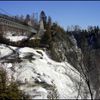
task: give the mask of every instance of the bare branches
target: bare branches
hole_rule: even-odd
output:
[[[92,100],[93,100],[93,95],[91,90],[89,77],[86,72],[87,68],[86,70],[86,65],[84,68],[82,67],[83,61],[83,56],[81,54],[81,60],[82,58],[81,62],[82,61],[80,65],[83,76],[84,74],[85,80],[86,82],[90,93],[91,99]],[[85,72],[84,70],[85,68]],[[85,64],[84,63],[84,65],[85,65]]]

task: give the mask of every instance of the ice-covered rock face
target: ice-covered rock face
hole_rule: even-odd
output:
[[[20,85],[20,89],[24,91],[31,96],[32,99],[69,99],[86,98],[90,98],[89,92],[87,86],[85,82],[78,71],[67,62],[61,62],[59,63],[54,61],[50,59],[44,51],[40,49],[34,49],[26,47],[22,48],[11,47],[11,45],[9,49],[8,47],[4,45],[0,45],[0,58],[4,57],[2,56],[6,56],[5,58],[0,60],[0,67],[4,67],[7,70],[9,79],[11,78],[11,75]],[[12,63],[9,61],[15,58],[13,53],[12,59],[8,59],[7,55],[11,56],[9,55],[14,52],[12,50],[12,49],[16,51],[18,54],[18,58],[22,60],[19,62],[16,61]]]

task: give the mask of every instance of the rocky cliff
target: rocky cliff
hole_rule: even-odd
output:
[[[19,83],[19,88],[29,95],[31,99],[77,99],[79,98],[84,99],[91,98],[91,96],[88,85],[85,79],[84,74],[81,73],[81,56],[82,54],[81,49],[78,48],[77,45],[76,41],[74,37],[67,34],[60,34],[62,33],[54,35],[53,37],[49,49],[47,48],[37,47],[39,48],[21,47],[16,47],[9,45],[4,44],[0,44],[0,67],[2,67],[7,70],[8,75],[7,75],[9,80],[17,81],[18,85]]]

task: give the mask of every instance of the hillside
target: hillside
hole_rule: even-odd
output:
[[[9,26],[9,28],[6,24],[5,30],[2,25],[1,31],[2,29],[0,36],[0,68],[4,68],[6,70],[7,74],[8,83],[12,80],[18,84],[18,88],[23,91],[27,95],[29,95],[31,99],[92,99],[96,99],[100,98],[99,91],[100,93],[100,85],[99,87],[100,79],[100,67],[99,63],[100,59],[100,40],[99,42],[100,36],[100,31],[99,27],[93,27],[89,29],[85,30],[80,29],[78,26],[74,26],[74,29],[65,31],[61,26],[56,23],[51,21],[51,17],[49,16],[47,21],[47,17],[44,12],[45,11],[41,11],[40,18],[40,22],[34,23],[36,24],[32,26],[28,25],[29,21],[32,24],[30,21],[34,22],[33,21],[29,19],[29,15],[27,15],[23,22],[25,25],[24,29],[20,29],[18,25],[17,25],[15,29],[13,26]],[[35,32],[26,29],[27,27],[33,29],[37,30]]]
[[[1,67],[5,68],[8,74],[9,80],[12,76],[14,80],[15,80],[19,83],[20,87],[21,90],[25,91],[25,93],[30,95],[32,99],[47,99],[45,98],[52,99],[62,99],[81,98],[90,98],[90,96],[87,85],[84,80],[80,73],[72,66],[67,62],[57,62],[53,60],[50,59],[47,54],[45,48],[44,50],[40,49],[35,49],[27,47],[21,48],[9,46],[4,44],[0,44],[0,67]],[[17,52],[14,53],[13,50]]]

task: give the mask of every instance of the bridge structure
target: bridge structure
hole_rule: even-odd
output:
[[[13,29],[17,30],[21,30],[23,32],[31,33],[36,34],[37,32],[33,27],[28,25],[23,22],[19,21],[19,20],[5,14],[0,14],[0,31],[4,32],[4,31],[8,29],[15,30]]]

